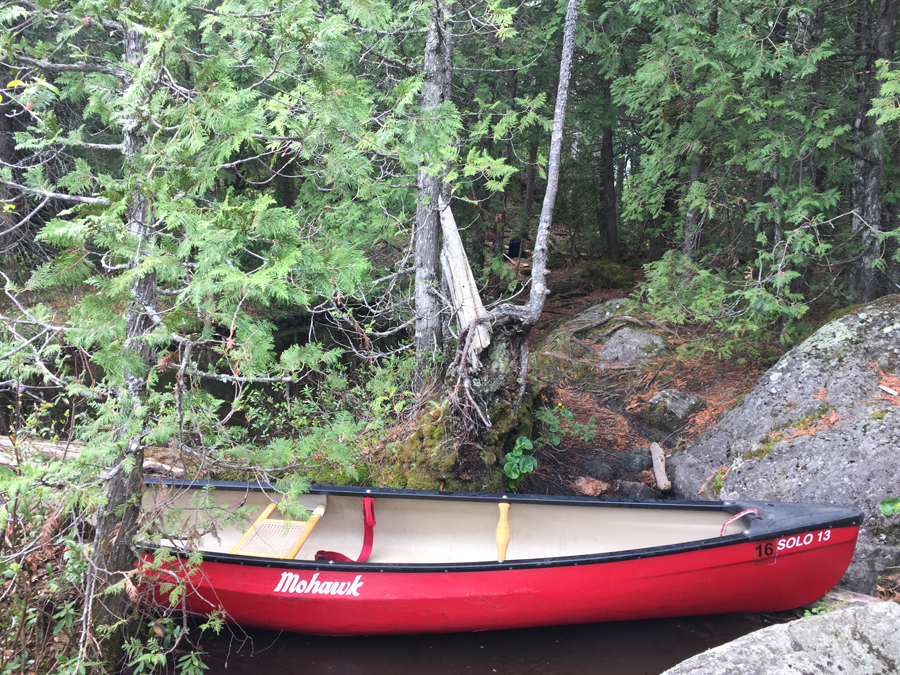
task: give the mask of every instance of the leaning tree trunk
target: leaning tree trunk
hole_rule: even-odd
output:
[[[440,262],[440,225],[438,211],[439,198],[444,190],[446,170],[436,171],[433,165],[419,168],[417,179],[418,194],[415,233],[415,308],[416,316],[415,345],[421,374],[425,367],[434,362],[433,357],[441,348],[441,301],[438,293]],[[421,104],[423,111],[433,109],[450,99],[450,80],[452,61],[452,49],[448,6],[445,0],[432,0],[427,31]],[[418,386],[422,389],[428,381],[421,377]]]
[[[574,47],[574,38],[579,0],[569,0],[568,4],[547,175],[547,184],[532,259],[532,276],[529,297],[524,307],[506,303],[474,319],[461,334],[464,338],[459,345],[451,371],[457,377],[448,396],[458,425],[456,430],[461,465],[467,448],[476,450],[479,440],[489,447],[499,447],[505,439],[500,433],[513,430],[509,424],[494,428],[498,419],[514,420],[526,388],[525,381],[529,359],[528,330],[538,322],[548,291],[546,286],[548,247],[554,206],[558,187],[564,123]],[[479,359],[472,358],[477,351],[477,340],[482,324],[492,322],[493,333],[489,349],[484,350]]]
[[[860,303],[874,300],[878,294],[874,264],[881,254],[883,178],[886,150],[886,130],[884,125],[876,123],[867,115],[872,106],[872,98],[880,93],[881,83],[874,78],[875,61],[881,59],[892,60],[896,37],[897,15],[900,10],[900,0],[880,0],[875,10],[867,0],[860,3],[859,36],[859,52],[866,54],[864,65],[858,76],[857,91],[857,110],[854,126],[857,148],[853,162],[853,178],[852,197],[854,210],[852,236],[859,239],[860,251],[851,268],[850,279],[851,292]]]
[[[97,516],[94,546],[91,561],[95,575],[92,585],[93,596],[91,626],[95,634],[100,626],[111,625],[127,618],[129,611],[129,600],[125,593],[103,595],[105,588],[121,580],[123,573],[134,569],[136,558],[133,542],[137,531],[143,482],[143,431],[128,439],[106,481],[104,496],[107,502]],[[126,349],[138,355],[146,364],[153,358],[152,350],[140,339],[149,333],[153,326],[149,313],[155,312],[157,300],[157,286],[155,273],[149,273],[132,283],[131,296],[126,308]],[[148,246],[150,212],[148,200],[136,189],[131,196],[131,203],[126,211],[127,231],[141,252]],[[139,414],[140,400],[145,393],[144,378],[128,370],[124,375],[125,385],[122,414],[133,417]],[[125,162],[130,165],[147,141],[140,119],[135,116],[129,120],[124,131]],[[125,60],[129,65],[138,69],[146,53],[141,33],[133,29],[126,33]],[[120,642],[114,638],[104,646],[103,657],[112,662],[118,657]],[[136,258],[131,266],[139,264]]]
[[[558,187],[564,124],[575,41],[575,29],[579,5],[579,0],[568,0],[559,79],[552,131],[546,190],[541,212],[532,261],[532,283],[529,296],[522,319],[525,326],[533,326],[539,320],[545,299],[549,292],[546,286],[548,247],[554,206]]]

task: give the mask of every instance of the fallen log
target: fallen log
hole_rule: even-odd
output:
[[[665,466],[665,455],[663,449],[659,444],[654,442],[650,444],[650,450],[655,478],[658,489],[663,492],[669,492],[672,486],[670,481],[667,476]]]
[[[84,445],[80,443],[73,443],[62,441],[56,442],[29,438],[20,442],[17,449],[13,439],[8,436],[0,436],[0,466],[15,468],[21,461],[34,457],[41,457],[48,460],[64,460],[73,459],[80,455]],[[179,477],[185,473],[183,468],[169,465],[147,457],[143,463],[144,472],[160,475],[168,475]]]

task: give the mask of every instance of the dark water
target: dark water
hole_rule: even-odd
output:
[[[767,618],[754,615],[711,616],[438,635],[361,637],[318,637],[263,631],[226,630],[219,636],[205,636],[201,645],[211,674],[252,675],[526,675],[656,675],[686,658],[767,625]]]

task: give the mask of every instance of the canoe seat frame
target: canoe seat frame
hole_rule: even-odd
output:
[[[325,511],[325,506],[321,504],[316,507],[307,521],[270,518],[279,504],[273,502],[266,507],[262,513],[244,534],[232,550],[230,554],[257,557],[264,557],[290,560],[296,557]]]

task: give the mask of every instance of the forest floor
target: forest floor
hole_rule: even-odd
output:
[[[615,466],[621,453],[648,447],[655,439],[669,454],[714,427],[720,415],[738,402],[742,396],[754,388],[762,375],[772,364],[737,353],[726,359],[709,354],[693,358],[680,358],[669,351],[665,356],[641,364],[641,376],[636,379],[633,372],[620,375],[621,386],[612,385],[611,390],[587,390],[567,382],[544,382],[544,406],[553,407],[559,404],[573,413],[573,422],[584,425],[593,417],[597,435],[587,440],[575,434],[563,434],[561,443],[555,448],[545,445],[538,452],[539,467],[522,489],[529,492],[547,494],[597,494],[598,486],[592,481],[586,466],[599,460]],[[554,327],[597,304],[634,295],[635,287],[619,290],[596,288],[587,285],[568,294],[548,298],[542,318],[531,337],[532,345]],[[643,413],[652,397],[664,389],[673,389],[700,397],[706,404],[706,408],[691,416],[684,428],[659,439],[659,431],[650,428],[643,422]],[[668,326],[671,332],[664,336],[669,344],[677,346],[709,339],[709,328],[697,326]],[[640,482],[652,489],[656,488],[653,472],[649,470],[636,474],[616,477],[631,484]],[[612,481],[603,493],[612,496],[630,496]],[[769,346],[770,353],[781,354],[776,335]],[[635,285],[642,280],[639,270]]]

